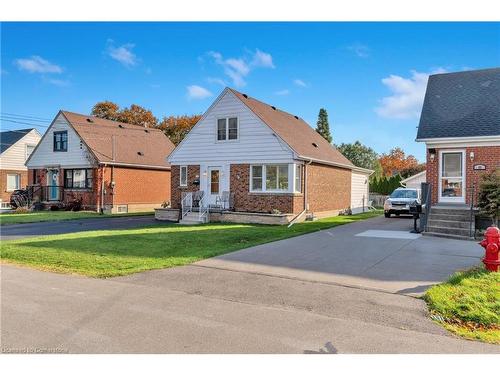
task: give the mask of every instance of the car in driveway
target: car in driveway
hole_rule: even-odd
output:
[[[419,189],[409,188],[405,188],[401,187],[394,190],[384,203],[384,214],[386,218],[390,218],[393,214],[397,216],[403,214],[409,214],[409,208],[411,204],[416,202],[421,204],[421,194]]]

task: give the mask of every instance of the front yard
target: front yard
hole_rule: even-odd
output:
[[[76,212],[72,211],[35,211],[37,212],[19,213],[6,213],[0,214],[0,225],[6,225],[30,223],[40,222],[69,220],[95,218],[102,218],[126,216],[145,215],[153,215],[153,212],[120,214],[100,214],[94,211],[80,211]]]
[[[431,312],[431,317],[452,332],[465,338],[500,344],[500,272],[489,272],[482,267],[478,267],[464,272],[459,272],[451,276],[447,282],[433,287],[428,290],[425,297]]]
[[[233,224],[209,224],[193,226],[172,225],[133,229],[84,232],[2,242],[0,258],[2,261],[25,265],[40,269],[66,273],[75,273],[95,277],[108,277],[129,274],[146,270],[178,266],[252,246],[295,236],[381,215],[381,210],[350,216],[338,216],[311,222],[296,224],[290,228],[279,226]]]

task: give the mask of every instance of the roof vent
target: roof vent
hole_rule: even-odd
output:
[[[140,156],[144,156],[144,153],[140,151],[139,151],[136,153]]]
[[[295,115],[295,117],[294,115],[295,119],[297,119],[298,121],[299,117]]]
[[[313,142],[312,145],[317,148],[319,147],[317,143]]]
[[[275,106],[271,106],[272,109],[275,110],[276,110],[276,107]]]
[[[149,130],[148,129],[144,129],[145,132],[148,133],[149,133]]]
[[[90,123],[93,123],[94,121],[92,119],[88,118],[85,120]]]
[[[246,94],[242,94],[244,98],[248,99],[248,95]]]
[[[119,124],[118,126],[119,128],[123,128],[125,127],[121,124]]]

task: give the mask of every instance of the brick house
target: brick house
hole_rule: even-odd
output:
[[[9,204],[11,195],[14,190],[25,188],[28,184],[28,171],[25,165],[25,162],[41,139],[41,134],[35,129],[31,128],[12,131],[5,131],[0,133],[0,202],[1,208],[10,208]]]
[[[333,215],[350,208],[354,212],[361,212],[367,208],[368,190],[368,177],[372,171],[356,167],[298,116],[287,113],[227,87],[219,96],[189,133],[168,158],[172,166],[171,192],[172,191],[172,208],[180,208],[184,193],[203,191],[205,202],[208,206],[234,210],[238,212],[261,213],[280,212],[284,214],[299,214],[306,211],[317,216]],[[223,196],[230,196],[229,202]]]
[[[29,182],[30,187],[38,198],[49,205],[63,205],[75,199],[81,200],[85,208],[99,211],[104,210],[114,213],[121,212],[147,211],[160,206],[164,201],[170,201],[170,165],[165,159],[174,148],[173,143],[158,129],[147,128],[64,111],[60,111],[56,116],[27,162]]]
[[[432,184],[432,203],[451,203],[469,205],[476,203],[480,179],[486,173],[500,166],[500,68],[431,75],[429,78],[416,141],[426,143],[426,181]]]

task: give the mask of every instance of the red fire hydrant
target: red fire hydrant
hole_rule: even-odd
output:
[[[500,251],[499,253],[500,245],[500,229],[492,226],[486,229],[485,235],[485,239],[479,243],[479,244],[486,249],[485,256],[482,261],[485,265],[486,269],[493,272],[499,272],[500,264]]]

